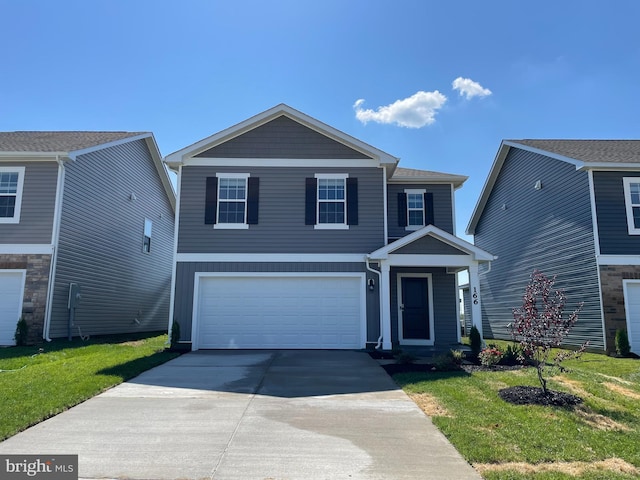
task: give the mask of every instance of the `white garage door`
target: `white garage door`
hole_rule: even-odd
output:
[[[194,331],[194,348],[209,348],[216,349],[239,348],[246,349],[261,348],[346,349],[362,349],[365,317],[363,276],[317,276],[200,276],[198,281]]]
[[[0,345],[15,345],[14,337],[18,320],[21,316],[22,308],[23,293],[25,280],[25,272],[21,270],[12,271],[0,270]]]
[[[627,321],[627,330],[632,352],[640,355],[640,282],[623,280]]]

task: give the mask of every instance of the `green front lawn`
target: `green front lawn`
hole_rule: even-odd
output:
[[[59,340],[36,347],[15,347],[0,349],[0,440],[8,437],[89,398],[142,372],[176,357],[177,353],[164,351],[167,335],[147,337],[116,337],[92,339],[86,342],[80,340],[66,341]]]
[[[565,362],[572,371],[551,378],[549,389],[568,392],[583,398],[584,404],[575,408],[566,408],[513,405],[502,400],[498,395],[499,390],[508,386],[525,385],[539,386],[534,368],[510,371],[446,372],[422,374],[398,374],[393,377],[432,418],[434,423],[449,439],[461,453],[485,478],[494,480],[519,479],[551,480],[560,479],[640,479],[640,360],[613,358],[598,354],[584,354],[581,359]]]

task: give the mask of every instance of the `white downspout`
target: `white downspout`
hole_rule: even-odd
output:
[[[45,310],[45,319],[43,329],[43,339],[48,342],[52,340],[50,337],[50,329],[52,304],[55,282],[55,275],[57,263],[57,257],[60,232],[63,196],[64,192],[65,168],[63,160],[57,154],[56,159],[58,166],[58,182],[56,192],[56,197],[54,211],[54,220],[52,228],[52,256],[50,265],[49,282]]]
[[[379,307],[380,335],[374,348],[376,349],[380,349],[382,345],[383,336],[382,335],[383,330],[382,319],[382,309],[383,307],[382,296],[379,291]],[[365,263],[367,270],[377,275],[378,277],[378,282],[379,290],[381,289],[381,272],[378,271],[370,267],[369,263],[370,257],[367,255],[365,259]]]

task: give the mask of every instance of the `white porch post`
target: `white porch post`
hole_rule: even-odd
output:
[[[383,338],[382,346],[384,350],[392,350],[391,336],[390,285],[390,266],[386,261],[382,260],[380,263],[381,271],[381,283],[380,287],[381,303],[381,310],[380,314],[381,318],[381,334]]]
[[[481,303],[480,288],[478,262],[472,262],[469,266],[469,285],[470,293],[469,291],[471,305],[472,323],[477,329],[482,339],[484,339],[483,333],[482,322]]]

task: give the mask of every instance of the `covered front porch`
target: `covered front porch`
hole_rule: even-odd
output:
[[[470,290],[472,298],[471,312],[472,322],[482,335],[482,325],[479,277],[479,265],[494,260],[495,256],[431,224],[369,254],[366,259],[370,265],[377,262],[380,275],[380,328],[382,349],[389,350],[395,348],[446,349],[461,342],[459,300],[457,274],[464,270],[468,271]]]

